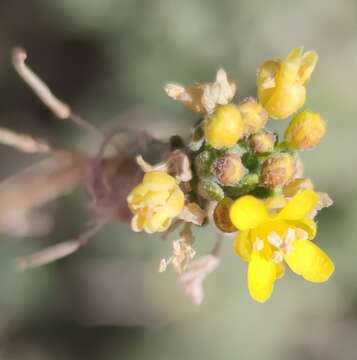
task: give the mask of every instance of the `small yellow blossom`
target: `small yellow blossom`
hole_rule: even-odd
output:
[[[173,177],[162,171],[153,171],[145,174],[141,183],[134,188],[127,198],[128,205],[134,215],[131,224],[134,231],[144,231],[148,233],[161,232],[167,230],[171,223],[173,218],[181,212],[184,206],[184,195]]]
[[[236,144],[238,140],[242,137],[243,133],[244,127],[240,111],[239,111],[238,107],[232,104],[218,106],[211,116],[207,119],[205,124],[204,129],[205,138],[209,145],[216,149],[221,149],[226,147],[230,147]]]
[[[313,112],[309,111],[304,111],[294,117],[291,121],[288,127],[285,132],[285,141],[288,146],[293,149],[302,150],[308,149],[313,147],[319,144],[324,136],[326,132],[326,123],[322,116],[318,113]]]
[[[327,281],[335,269],[331,259],[316,245],[312,241],[316,234],[316,223],[309,217],[319,203],[319,195],[312,190],[304,190],[296,194],[280,211],[272,211],[261,201],[252,196],[243,196],[235,201],[230,210],[230,216],[233,223],[240,232],[235,241],[234,247],[236,252],[244,261],[248,262],[248,289],[253,299],[259,302],[264,302],[270,298],[276,280],[284,275],[284,261],[292,271],[309,281],[318,283]]]
[[[287,117],[299,110],[305,104],[306,94],[305,86],[311,75],[316,65],[318,58],[317,52],[311,51],[304,53],[302,48],[294,48],[285,60],[269,60],[262,64],[258,71],[257,78],[257,84],[258,98],[260,102],[265,108],[273,119],[282,119]]]

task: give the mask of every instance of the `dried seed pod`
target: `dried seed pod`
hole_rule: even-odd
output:
[[[213,215],[213,217],[215,224],[222,232],[229,233],[237,231],[237,230],[233,224],[230,219],[230,215],[229,214],[230,208],[234,201],[230,198],[226,197],[218,203],[214,210]]]

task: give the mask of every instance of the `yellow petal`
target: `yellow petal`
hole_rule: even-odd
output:
[[[293,244],[293,251],[284,257],[285,260],[293,272],[301,276],[305,279],[312,282],[326,282],[334,271],[334,265],[331,259],[319,247],[309,240],[295,240]]]
[[[286,60],[283,61],[279,70],[276,77],[277,85],[283,87],[295,84],[298,78],[298,74],[301,64],[301,60],[302,48],[294,48],[289,54]]]
[[[162,171],[154,171],[146,173],[143,179],[143,183],[149,190],[154,191],[160,191],[169,190],[173,188],[176,184],[175,180],[173,177]]]
[[[248,289],[250,294],[253,299],[259,302],[263,302],[267,301],[270,297],[272,293],[275,281],[277,278],[277,271],[276,264],[270,260],[267,260],[263,255],[263,254],[257,251],[253,251],[248,267]]]
[[[149,191],[146,186],[145,187],[142,183],[134,187],[130,194],[128,195],[127,200],[128,204],[131,205],[135,205],[140,202],[141,202],[143,198],[147,193]]]
[[[263,202],[252,196],[248,195],[240,198],[236,200],[233,204],[230,209],[230,217],[233,224],[240,230],[246,230],[255,228],[259,226],[264,220],[268,218],[268,212]]]
[[[174,217],[178,215],[182,210],[183,209],[185,200],[184,195],[180,188],[177,186],[168,199],[166,204],[164,208],[166,213],[169,217]]]
[[[286,221],[287,224],[291,225],[292,228],[298,228],[303,230],[307,232],[308,234],[308,238],[309,240],[313,240],[315,238],[317,231],[317,226],[314,220],[313,220],[309,218],[305,218],[300,220],[294,221]]]
[[[250,237],[250,231],[248,230],[246,231],[241,231],[237,236],[235,239],[234,243],[234,247],[236,254],[242,258],[242,260],[247,262],[250,260],[252,249],[252,243]]]
[[[140,212],[139,213],[134,215],[131,220],[131,227],[134,232],[139,232],[143,230],[144,229],[145,221],[145,216],[144,218]]]
[[[282,263],[277,263],[275,264],[276,268],[276,278],[279,279],[280,279],[284,276],[285,272],[285,268],[283,263],[281,262]]]
[[[146,206],[150,207],[154,207],[158,206],[163,205],[165,204],[170,195],[170,193],[168,190],[165,190],[161,191],[149,191],[145,196],[143,201],[144,201]]]
[[[309,79],[317,63],[318,59],[318,55],[317,53],[313,51],[309,51],[304,54],[302,59],[302,63],[299,71],[300,81],[304,85]]]
[[[145,231],[148,233],[161,232],[165,230],[170,224],[171,219],[163,212],[158,212],[153,215],[153,216],[146,220],[146,222],[144,226]]]
[[[275,88],[270,97],[264,105],[265,108],[268,112],[271,118],[276,119],[283,119],[291,115],[300,109],[304,105],[306,98],[306,91],[305,87],[299,84],[293,85],[281,85]],[[283,84],[285,83],[281,82]]]
[[[277,215],[277,219],[292,220],[300,220],[306,218],[309,214],[316,206],[319,200],[317,193],[312,190],[303,190],[294,196],[289,202],[286,207],[283,208]]]

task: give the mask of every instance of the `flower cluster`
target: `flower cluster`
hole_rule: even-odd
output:
[[[268,60],[259,67],[257,74],[257,98],[249,97],[236,104],[232,102],[237,87],[223,69],[218,70],[215,81],[210,83],[199,83],[187,87],[173,83],[166,84],[165,90],[167,94],[201,116],[201,120],[194,126],[190,140],[174,151],[165,162],[153,166],[141,164],[145,174],[141,184],[134,188],[127,200],[133,214],[132,227],[134,231],[159,232],[168,232],[181,223],[201,226],[207,223],[206,219],[212,219],[218,234],[235,233],[234,250],[248,265],[248,288],[253,300],[265,302],[271,295],[275,281],[283,276],[285,263],[295,273],[312,282],[325,282],[334,271],[333,261],[313,242],[317,231],[314,219],[318,210],[331,204],[330,198],[325,194],[315,191],[312,181],[303,175],[303,166],[299,156],[299,151],[313,148],[320,143],[326,132],[326,122],[320,114],[309,110],[301,110],[306,101],[306,85],[311,76],[317,62],[317,54],[312,51],[304,53],[300,47],[291,51],[285,59]],[[187,230],[187,236],[181,235],[179,242],[174,242],[174,254],[165,265],[172,262],[177,271],[184,272],[194,254],[192,232]],[[269,119],[279,120],[292,116],[281,141],[278,133],[265,129]],[[174,155],[175,167],[170,166]]]

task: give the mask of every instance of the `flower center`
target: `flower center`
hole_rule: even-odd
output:
[[[267,238],[268,242],[276,248],[272,255],[272,260],[277,263],[279,263],[283,261],[284,256],[292,252],[293,250],[293,244],[294,240],[298,239],[303,240],[307,240],[308,236],[307,232],[299,228],[293,229],[289,227],[285,235],[286,236],[281,236],[275,232],[272,232]]]

